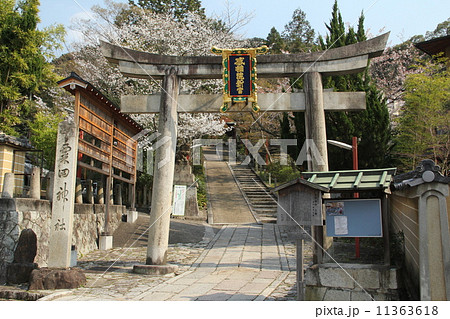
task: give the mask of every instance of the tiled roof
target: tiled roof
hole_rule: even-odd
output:
[[[0,144],[6,144],[18,147],[18,148],[31,149],[33,148],[29,141],[27,139],[23,138],[19,138],[5,134],[0,132]]]

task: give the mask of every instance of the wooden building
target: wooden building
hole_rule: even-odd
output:
[[[70,76],[58,82],[59,86],[75,96],[74,118],[79,128],[78,156],[77,177],[83,180],[97,181],[106,186],[104,194],[110,194],[114,183],[123,185],[128,183],[128,188],[122,187],[120,191],[127,195],[129,207],[135,208],[136,169],[137,153],[137,142],[134,138],[143,128],[129,116],[120,112],[119,108],[91,84],[72,71]]]

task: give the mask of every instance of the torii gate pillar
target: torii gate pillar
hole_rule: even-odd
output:
[[[326,128],[325,115],[323,97],[323,93],[322,78],[320,72],[309,72],[304,74],[304,88],[306,104],[305,105],[305,116],[306,138],[313,140],[322,158],[321,162],[316,159],[312,158],[312,161],[308,161],[308,171],[328,171],[328,162],[327,147]]]
[[[165,142],[160,147],[156,149],[156,156],[151,207],[150,220],[146,261],[146,265],[135,265],[134,272],[148,274],[164,274],[175,271],[176,266],[166,265],[169,236],[173,186],[175,159],[177,136],[177,107],[180,84],[180,78],[177,76],[175,68],[170,68],[166,72],[163,83],[160,107],[158,131],[160,134],[160,140]]]
[[[303,80],[305,96],[305,117],[306,139],[313,141],[321,157],[320,161],[312,156],[310,161],[308,161],[308,171],[313,172],[319,172],[328,171],[328,158],[327,147],[326,126],[323,96],[323,92],[322,75],[318,72],[306,72]],[[314,263],[322,263],[323,255],[323,251],[328,249],[332,246],[333,238],[326,236],[326,228],[322,226],[314,226],[312,229],[312,235],[314,238]],[[310,150],[308,147],[308,154]]]

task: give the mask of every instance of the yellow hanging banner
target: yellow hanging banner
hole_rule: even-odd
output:
[[[263,47],[244,49],[219,49],[215,47],[211,48],[211,52],[218,55],[222,55],[223,59],[222,63],[223,67],[223,79],[224,83],[223,94],[223,105],[220,110],[222,112],[226,112],[234,103],[243,103],[247,106],[251,102],[251,108],[254,112],[258,112],[260,108],[257,103],[257,86],[256,82],[257,78],[256,63],[256,55],[260,54],[264,54],[268,52],[268,46],[261,46]]]

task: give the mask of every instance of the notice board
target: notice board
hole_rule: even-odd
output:
[[[173,200],[173,205],[172,214],[175,216],[184,216],[185,214],[185,207],[186,193],[187,187],[184,185],[174,185]]]
[[[382,237],[382,224],[381,203],[381,199],[351,199],[349,200],[325,200],[326,222],[327,236],[332,237]]]

